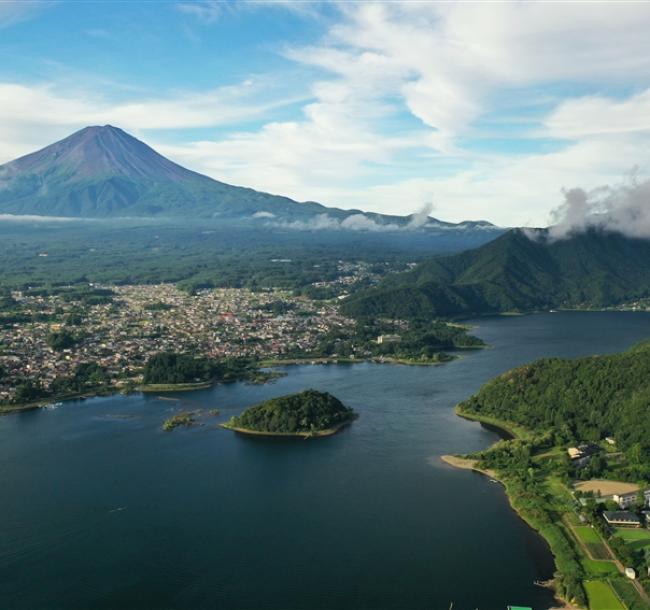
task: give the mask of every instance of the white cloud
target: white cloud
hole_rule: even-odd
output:
[[[136,99],[124,102],[113,102],[86,91],[64,92],[52,85],[27,85],[0,82],[0,106],[3,110],[3,118],[0,122],[0,163],[32,151],[67,135],[76,129],[95,124],[112,124],[137,133],[153,129],[176,129],[221,126],[262,117],[277,108],[300,101],[304,96],[295,95],[287,97],[285,91],[278,90],[266,79],[248,79],[234,86],[224,86],[205,92],[177,92],[166,97]]]
[[[218,142],[200,141],[186,146],[168,147],[168,153],[207,173],[258,188],[338,205],[402,214],[421,201],[436,200],[438,216],[445,219],[484,218],[503,224],[543,224],[561,197],[561,189],[577,183],[594,186],[618,178],[642,160],[648,143],[643,132],[650,121],[650,95],[645,92],[621,101],[595,96],[572,99],[566,94],[555,93],[554,87],[618,87],[640,82],[650,70],[649,6],[626,4],[613,9],[605,4],[571,5],[525,3],[447,4],[426,3],[344,4],[341,21],[331,29],[322,44],[286,49],[287,58],[325,71],[326,75],[311,86],[315,101],[305,107],[303,120],[269,124],[257,132],[238,133]],[[525,138],[555,138],[568,140],[563,149],[545,154],[487,153],[476,155],[460,148],[458,137],[472,135],[485,114],[499,109],[510,91],[526,105],[543,96],[543,103],[557,103],[546,118],[538,113],[539,129],[518,134]],[[404,156],[425,147],[456,159],[461,168],[453,173],[439,171],[440,156],[421,157],[407,178],[385,177],[387,171],[404,163]],[[385,132],[382,126],[405,109],[422,122],[421,130]],[[508,100],[511,123],[519,121],[516,98]]]
[[[564,202],[552,214],[553,223],[549,233],[552,239],[561,239],[591,228],[604,229],[621,233],[631,237],[650,238],[650,180],[640,181],[633,175],[627,182],[611,185],[605,185],[588,192],[578,187],[566,190],[564,194]]]
[[[289,229],[315,231],[326,230],[341,230],[371,232],[379,232],[409,230],[413,230],[419,227],[407,225],[401,226],[392,223],[382,224],[363,214],[353,214],[341,220],[332,217],[326,214],[320,214],[315,217],[305,221],[279,222],[271,223],[271,226],[278,226]]]
[[[624,99],[620,100],[594,95],[568,100],[560,104],[544,122],[547,134],[553,137],[568,138],[575,138],[599,136],[610,134],[637,133],[650,130],[650,88]]]

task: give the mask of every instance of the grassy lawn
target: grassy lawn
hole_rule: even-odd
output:
[[[619,573],[615,564],[610,561],[602,561],[587,559],[583,559],[581,562],[586,574],[593,577],[608,576],[617,576]]]
[[[590,610],[626,610],[608,583],[604,581],[586,581],[584,584],[588,597]]]
[[[576,533],[581,540],[586,543],[602,543],[600,536],[596,530],[590,526],[586,526],[575,526],[574,529]]]
[[[650,545],[650,530],[643,528],[616,528],[615,535],[623,539],[629,546],[635,550],[641,549]]]
[[[550,494],[559,502],[561,502],[563,506],[563,511],[573,515],[575,514],[572,509],[573,500],[570,491],[562,481],[557,476],[550,476],[546,477],[545,481]]]
[[[594,559],[609,559],[610,556],[600,536],[596,530],[589,526],[575,526],[574,530],[579,538],[586,546]]]
[[[647,610],[647,605],[641,598],[631,582],[624,578],[617,578],[610,581],[611,585],[629,610]]]

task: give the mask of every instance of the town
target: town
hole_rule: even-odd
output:
[[[112,385],[117,387],[138,381],[143,365],[154,354],[167,351],[188,353],[215,359],[230,358],[274,359],[291,356],[307,356],[315,350],[323,337],[333,330],[350,328],[355,323],[339,313],[336,303],[316,301],[281,290],[268,290],[257,292],[236,288],[202,290],[190,295],[171,284],[154,285],[90,286],[89,291],[110,294],[94,303],[82,294],[78,298],[63,291],[45,295],[16,291],[11,295],[21,315],[20,320],[4,325],[0,347],[0,403],[10,403],[18,400],[16,380],[48,391],[55,379],[71,377],[81,363],[95,363],[104,369]]]

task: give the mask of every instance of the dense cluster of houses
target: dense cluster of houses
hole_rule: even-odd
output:
[[[148,357],[160,351],[187,352],[216,358],[231,357],[275,357],[298,352],[307,354],[316,347],[323,336],[334,329],[353,326],[353,321],[342,316],[335,305],[323,304],[279,290],[253,292],[243,289],[214,289],[190,295],[169,284],[112,286],[115,296],[112,303],[87,306],[80,302],[66,300],[59,296],[32,296],[18,292],[13,295],[23,313],[38,314],[44,321],[18,322],[3,328],[0,350],[0,366],[6,373],[0,380],[0,402],[9,402],[14,398],[16,380],[32,380],[47,389],[55,378],[70,376],[81,362],[96,362],[106,369],[114,381],[137,374]],[[47,338],[50,333],[61,329],[69,314],[82,310],[81,323],[63,326],[80,339],[73,347],[57,351],[48,346]],[[283,313],[275,313],[278,302]]]

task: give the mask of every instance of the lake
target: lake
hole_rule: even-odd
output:
[[[451,469],[438,456],[484,449],[498,438],[492,431],[454,416],[453,407],[492,377],[516,365],[544,356],[574,356],[618,351],[650,335],[650,315],[642,313],[563,313],[479,319],[474,332],[492,346],[436,368],[371,364],[286,367],[287,376],[268,386],[233,384],[165,398],[138,394],[67,402],[56,410],[40,410],[0,417],[0,608],[11,610],[169,610],[446,610],[453,601],[455,610],[504,610],[507,604],[529,605],[540,610],[552,605],[550,593],[532,582],[552,576],[553,564],[547,546],[511,511],[501,486],[476,473]],[[329,391],[361,414],[352,426],[334,437],[310,440],[246,438],[218,428],[217,424],[257,401],[308,388]],[[203,409],[202,426],[163,433],[162,421],[181,408]],[[206,413],[211,408],[221,409],[219,418]]]

